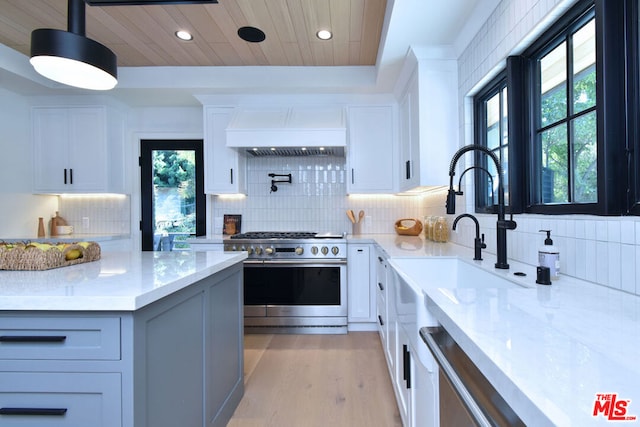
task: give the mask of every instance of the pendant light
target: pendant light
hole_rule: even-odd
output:
[[[85,89],[100,90],[110,90],[117,84],[117,59],[114,53],[105,46],[85,36],[85,0],[68,0],[68,31],[53,29],[35,29],[31,35],[31,64],[38,73],[52,80],[68,85]]]

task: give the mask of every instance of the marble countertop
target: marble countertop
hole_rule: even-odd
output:
[[[427,309],[456,341],[528,425],[547,425],[578,426],[612,424],[601,411],[594,417],[594,406],[599,394],[616,394],[618,401],[625,401],[627,406],[626,416],[635,417],[634,426],[640,413],[640,297],[603,286],[565,276],[547,286],[535,284],[535,266],[510,261],[510,270],[495,270],[495,255],[483,252],[484,261],[473,261],[473,250],[457,245],[415,241],[420,238],[388,235],[358,236],[361,242],[374,241],[392,258],[419,257],[455,257],[513,282],[524,282],[527,287],[517,286],[510,288],[465,288],[423,287]],[[524,272],[527,276],[523,278],[514,277],[513,272]],[[425,281],[422,277],[412,277],[415,282]]]
[[[60,310],[83,311],[131,311],[139,309],[153,302],[246,259],[246,253],[201,252],[180,251],[176,252],[115,252],[103,253],[100,260],[66,267],[42,271],[0,271],[0,310]]]

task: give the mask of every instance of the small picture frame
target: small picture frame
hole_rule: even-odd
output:
[[[239,234],[241,231],[241,221],[242,215],[234,214],[225,214],[223,217],[223,235],[230,235]]]

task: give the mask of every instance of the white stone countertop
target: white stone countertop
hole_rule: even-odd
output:
[[[8,271],[0,270],[0,310],[35,310],[104,311],[131,311],[136,310],[235,264],[244,260],[248,255],[244,252],[227,253],[210,251],[206,252],[176,251],[178,252],[117,252],[101,253],[101,260],[43,271]]]
[[[535,284],[535,266],[510,261],[510,270],[494,269],[495,255],[483,252],[484,261],[473,261],[472,249],[449,243],[443,244],[428,242],[419,237],[387,235],[363,235],[349,241],[377,242],[391,258],[420,257],[455,257],[512,281],[523,282],[527,287],[516,286],[507,289],[487,288],[428,288],[424,290],[427,308],[480,369],[527,425],[585,426],[590,425],[616,425],[615,421],[607,420],[602,410],[593,416],[597,394],[616,394],[617,400],[626,402],[626,416],[634,418],[617,424],[640,426],[640,297],[627,293],[563,275],[549,286]],[[527,277],[517,278],[513,272],[525,272]],[[412,277],[417,283],[424,277]]]

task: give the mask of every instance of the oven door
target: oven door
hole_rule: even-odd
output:
[[[346,270],[346,260],[315,260],[307,262],[302,262],[298,260],[256,261],[250,260],[244,262],[244,293],[245,317],[347,317]]]

